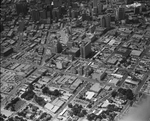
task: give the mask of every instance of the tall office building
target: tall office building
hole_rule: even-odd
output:
[[[135,7],[134,10],[134,14],[140,14],[141,12],[141,7]]]
[[[77,17],[76,16],[75,10],[71,10],[71,17],[73,18]]]
[[[61,53],[62,51],[62,47],[61,43],[57,40],[55,44],[54,42],[54,52],[57,53]]]
[[[98,10],[98,14],[102,14],[103,6],[103,5],[100,1],[98,4],[98,8],[97,6]]]
[[[111,18],[109,14],[107,14],[102,16],[101,16],[100,20],[101,24],[101,27],[110,28],[111,24],[110,26],[111,22]]]
[[[39,12],[41,20],[42,19],[46,19],[47,18],[46,11],[47,10],[42,9],[44,10],[40,10]]]
[[[4,29],[3,24],[1,22],[0,25],[0,34]]]
[[[79,14],[78,10],[72,9],[71,12],[71,17],[73,18],[77,18]]]
[[[80,66],[77,71],[78,71],[78,73],[79,75],[83,75],[84,73],[84,67],[82,66]]]
[[[35,21],[39,21],[40,19],[40,14],[38,10],[36,9],[32,9],[30,13],[31,13],[32,20]]]
[[[72,6],[72,0],[64,0],[65,4],[67,7],[68,8],[70,6]]]
[[[60,7],[62,4],[62,0],[53,0],[53,1],[54,6],[53,4],[54,8]]]
[[[52,18],[52,13],[53,7],[50,5],[45,5],[44,8],[46,11],[46,16]]]
[[[56,23],[60,17],[60,9],[58,8],[54,8],[52,11],[52,17],[54,21],[55,19]]]
[[[106,27],[106,25],[105,16],[102,16],[100,21],[101,23],[101,27]]]
[[[93,33],[94,33],[94,32],[96,28],[96,26],[95,25],[91,25],[89,28],[90,32]]]
[[[100,14],[101,14],[103,9],[103,5],[100,0],[93,0],[93,12],[95,15]]]
[[[19,30],[19,32],[23,32],[25,27],[25,22],[24,21],[20,21],[19,24],[18,32]]]
[[[120,8],[116,9],[116,19],[120,21],[120,20],[124,20],[125,18],[125,8],[123,7],[118,7]]]
[[[45,0],[45,3],[49,5],[51,4],[52,0]]]
[[[110,15],[106,14],[108,15],[105,15],[105,19],[106,27],[105,25],[106,28],[110,28],[110,25],[111,19]]]
[[[134,2],[134,0],[125,0],[125,3],[128,4],[133,4]]]
[[[98,7],[94,7],[93,10],[93,15],[97,15],[98,13]]]
[[[98,4],[98,0],[93,0],[93,9],[95,6],[96,8]]]
[[[80,56],[83,58],[85,58],[91,54],[91,42],[87,42],[85,43],[83,42],[80,48]]]
[[[18,15],[21,14],[26,15],[28,11],[27,4],[26,2],[18,2],[16,5],[16,10]]]

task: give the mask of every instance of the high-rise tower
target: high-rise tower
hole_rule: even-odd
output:
[[[124,20],[125,18],[125,8],[123,7],[118,7],[120,8],[116,9],[116,19],[120,21],[120,20]]]
[[[91,42],[86,42],[88,43],[82,43],[82,44],[80,48],[80,54],[82,58],[85,58],[91,54]]]

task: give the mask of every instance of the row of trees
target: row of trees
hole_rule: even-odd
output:
[[[8,121],[26,121],[28,120],[21,118],[23,117],[14,116],[16,117],[12,117],[7,120]]]
[[[86,110],[84,110],[82,106],[77,104],[73,105],[71,103],[67,105],[69,106],[67,107],[71,108],[70,115],[70,116],[74,116],[83,117],[87,114]]]
[[[50,91],[48,87],[44,87],[42,90],[43,94],[50,95],[48,96],[52,95],[58,97],[62,95],[60,91],[56,89],[54,91]]]
[[[119,88],[118,91],[114,91],[111,93],[112,97],[116,98],[115,97],[119,94],[122,94],[126,99],[132,101],[134,99],[134,95],[131,89],[129,89]]]
[[[43,98],[36,95],[34,97],[35,102],[39,104],[40,106],[44,107],[46,103],[46,102]]]
[[[32,98],[36,95],[35,94],[32,90],[29,90],[25,92],[21,95],[21,98],[23,98],[27,100],[29,100],[34,99]]]
[[[93,113],[87,115],[87,119],[90,121],[94,120],[97,121],[101,121],[103,119],[109,118],[110,121],[114,120],[114,117],[117,115],[113,112],[115,111],[105,110],[107,111],[102,111],[100,115],[97,115]]]

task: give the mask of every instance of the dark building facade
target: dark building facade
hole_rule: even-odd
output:
[[[28,11],[27,3],[25,2],[20,2],[16,4],[16,10],[18,15],[21,14],[26,15]]]
[[[125,19],[125,8],[123,7],[119,7],[116,11],[116,20],[120,20],[118,21],[123,20]]]

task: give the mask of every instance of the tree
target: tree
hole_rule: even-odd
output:
[[[44,87],[42,90],[43,94],[47,94],[51,95],[50,92],[49,88],[48,87]]]
[[[51,117],[49,117],[45,120],[48,121],[52,120],[51,119]]]
[[[69,116],[73,117],[73,115],[74,115],[72,110],[70,111],[68,111]]]
[[[113,111],[115,107],[115,105],[109,104],[107,107],[107,109]]]
[[[1,117],[0,116],[0,121],[4,121],[5,120]]]
[[[82,110],[79,114],[78,116],[80,117],[84,117],[87,113],[86,110]]]
[[[27,91],[21,95],[21,98],[23,98],[27,100],[30,100],[34,97],[35,93],[31,90],[29,90]]]
[[[29,90],[34,90],[34,86],[31,84],[29,84],[28,89]]]
[[[43,112],[45,113],[41,113],[43,114],[40,116],[40,119],[42,119],[47,116],[47,113]]]
[[[111,95],[114,99],[117,95],[117,92],[115,91],[114,90],[111,94]]]
[[[120,88],[119,87],[118,92],[124,95],[126,94],[126,89]]]
[[[41,97],[39,97],[36,95],[35,94],[34,99],[36,102],[37,103],[41,106],[44,107],[45,103],[46,104],[45,100]]]
[[[92,113],[88,115],[87,114],[87,119],[90,121],[94,120],[96,117],[97,116],[93,113]]]
[[[87,105],[88,108],[92,108],[92,105],[90,104]]]
[[[14,121],[13,117],[12,117],[7,120],[9,121]]]
[[[98,115],[97,118],[102,119],[103,119],[101,115]]]
[[[103,111],[101,114],[102,118],[107,118],[106,115],[107,114]]]
[[[80,105],[76,104],[72,107],[71,111],[72,110],[73,115],[81,117],[84,115],[85,111],[84,110],[82,114],[82,110],[84,108]]]
[[[98,118],[94,121],[102,121],[100,120],[102,119]]]
[[[68,105],[69,108],[72,108],[73,106],[70,102]]]
[[[85,116],[87,113],[87,111],[86,110],[82,110],[82,112]]]
[[[48,87],[44,87],[42,90],[43,94],[49,95],[53,95],[57,97],[61,96],[62,95],[60,91],[56,89],[57,90],[51,91],[50,91]]]
[[[57,97],[61,96],[62,95],[60,91],[56,89],[56,90],[53,91],[52,94]]]

